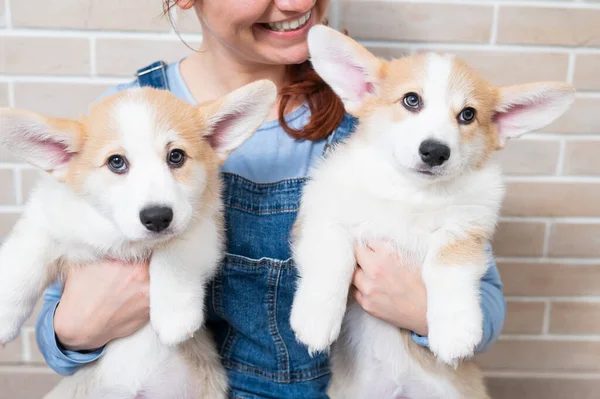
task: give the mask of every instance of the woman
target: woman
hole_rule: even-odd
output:
[[[355,122],[344,110],[339,100],[312,70],[308,61],[306,38],[309,27],[323,20],[328,4],[328,0],[178,0],[167,7],[177,6],[184,10],[195,9],[202,27],[203,41],[201,49],[181,61],[165,66],[159,62],[139,71],[137,80],[111,89],[107,94],[139,85],[149,85],[170,90],[177,96],[195,104],[212,100],[250,82],[265,78],[277,83],[280,93],[280,103],[256,134],[233,153],[223,168],[228,246],[221,272],[211,285],[207,299],[208,327],[213,332],[229,376],[232,398],[325,398],[329,379],[326,354],[311,357],[295,339],[289,325],[289,314],[295,287],[295,270],[290,258],[289,233],[295,217],[302,186],[311,163],[321,156],[329,143],[342,139],[353,131]],[[69,275],[63,287],[55,286],[48,290],[37,324],[37,342],[48,364],[58,373],[66,375],[102,356],[104,345],[111,340],[131,334],[148,321],[148,272],[146,264],[128,265],[107,262],[79,268]],[[420,345],[427,345],[426,292],[419,275],[375,244],[370,248],[355,248],[359,265],[354,279],[355,297],[370,314],[413,332],[413,338]],[[481,281],[484,337],[477,350],[482,352],[497,339],[506,314],[500,279],[490,250],[489,271]]]

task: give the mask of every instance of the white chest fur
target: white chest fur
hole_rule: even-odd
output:
[[[292,311],[291,324],[298,338],[314,352],[323,350],[333,344],[336,357],[344,359],[334,364],[334,393],[340,377],[346,387],[336,398],[371,398],[375,387],[382,390],[377,397],[387,398],[406,397],[415,398],[452,397],[449,382],[426,372],[410,355],[399,329],[374,318],[357,306],[351,306],[346,314],[347,295],[356,262],[353,255],[355,246],[370,242],[384,240],[392,244],[390,248],[420,267],[427,291],[430,348],[442,363],[454,364],[460,359],[470,356],[481,337],[482,316],[477,297],[479,282],[486,268],[485,262],[467,258],[464,263],[443,264],[442,250],[469,241],[476,232],[477,238],[490,236],[494,229],[503,193],[499,170],[494,166],[472,172],[452,181],[435,184],[415,184],[414,180],[399,173],[361,149],[343,147],[314,173],[314,179],[306,185],[294,242],[294,254],[301,276]],[[358,165],[368,165],[374,169],[367,170]],[[482,244],[475,252],[484,250]]]

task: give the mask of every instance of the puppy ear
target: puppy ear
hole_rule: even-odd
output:
[[[499,92],[499,101],[495,109],[495,116],[499,137],[499,143],[502,148],[505,144],[507,139],[515,138],[521,135],[547,126],[567,111],[574,101],[575,91],[573,87],[566,83],[541,82],[537,83],[500,87]]]
[[[355,114],[359,111],[368,97],[378,94],[383,72],[384,61],[376,57],[365,48],[347,36],[331,28],[321,25],[316,25],[309,30],[308,37],[308,46],[311,61],[314,69],[342,100],[347,112]]]
[[[4,147],[13,155],[53,175],[59,179],[63,177],[71,158],[79,151],[83,137],[83,126],[78,122],[73,120],[57,118],[49,118],[34,112],[7,108],[0,108],[0,145]]]
[[[277,99],[277,89],[274,83],[269,80],[261,80],[249,84],[235,90],[219,100],[200,106],[200,111],[208,117],[208,125],[205,135],[212,147],[224,163],[229,154],[249,138],[260,126],[266,119],[273,108]]]

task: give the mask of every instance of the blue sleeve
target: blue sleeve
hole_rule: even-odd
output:
[[[36,321],[36,330],[35,332],[37,345],[45,360],[52,369],[59,374],[65,376],[75,373],[81,366],[96,361],[102,354],[105,348],[101,348],[95,351],[86,353],[70,351],[63,348],[57,338],[54,331],[54,314],[62,294],[62,288],[59,284],[55,284],[48,287],[43,298],[44,303]]]
[[[136,79],[132,81],[120,84],[110,87],[100,94],[90,106],[96,103],[109,96],[117,93],[121,91],[139,87],[139,83]]]
[[[487,246],[488,259],[488,269],[481,281],[481,305],[483,313],[483,336],[481,341],[475,349],[476,353],[484,352],[496,341],[501,332],[506,314],[506,302],[503,293],[503,287],[500,276],[492,251],[491,244]],[[413,341],[422,346],[428,347],[428,338],[417,334],[413,332],[412,335]]]

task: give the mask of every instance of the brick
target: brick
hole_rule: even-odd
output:
[[[16,364],[21,363],[22,355],[21,357],[22,350],[22,346],[21,337],[19,336],[14,340],[7,344],[3,347],[0,346],[0,364]]]
[[[595,32],[600,23],[600,9],[571,9],[556,7],[501,6],[499,11],[498,32],[497,39],[498,43],[570,46],[600,46],[600,37]]]
[[[0,73],[15,74],[85,75],[89,75],[90,67],[89,40],[85,39],[63,38],[23,37],[0,37]]]
[[[345,0],[343,5],[340,9],[341,29],[347,29],[350,35],[355,39],[451,42],[455,41],[466,42],[486,42],[490,38],[493,14],[493,8],[488,5],[472,5],[421,3],[407,3],[384,1],[360,0]]]
[[[15,187],[14,174],[12,169],[0,169],[0,205],[16,205],[15,192]]]
[[[133,78],[135,71],[157,60],[162,60],[166,62],[178,61],[193,52],[182,41],[177,38],[173,40],[137,40],[115,39],[98,39],[96,45],[97,75],[125,76],[130,76]],[[198,48],[200,43],[194,42],[187,43],[194,48]],[[116,58],[120,62],[115,62]]]
[[[46,173],[35,169],[21,170],[21,179],[22,197],[23,201],[27,201],[33,189],[43,173]]]
[[[91,103],[97,99],[110,86],[97,84],[38,83],[16,83],[14,88],[15,92],[15,106],[19,108],[25,108],[34,111],[43,113],[49,116],[60,117],[77,117],[86,112]]]
[[[46,364],[45,360],[38,347],[37,344],[34,331],[30,331],[27,335],[27,339],[29,340],[29,345],[31,357],[27,364],[45,365]]]
[[[544,319],[545,304],[541,302],[515,302],[507,301],[507,313],[504,325],[503,324],[502,334],[537,334],[541,333]]]
[[[577,98],[567,112],[555,122],[543,130],[552,133],[568,133],[591,134],[600,134],[600,112],[597,111],[600,109],[600,98]]]
[[[527,262],[510,262],[498,262],[498,267],[504,287],[504,294],[508,296],[600,296],[600,264],[590,264],[576,263],[572,264]]]
[[[10,367],[0,368],[0,395],[0,399],[38,399],[42,397],[52,389],[59,381],[61,377],[45,367],[26,367],[20,368]]]
[[[399,58],[410,54],[411,52],[410,48],[398,47],[371,46],[367,46],[367,49],[372,52],[375,56],[383,58],[389,60],[393,58]]]
[[[543,251],[544,239],[545,231],[546,227],[544,223],[514,222],[500,222],[493,240],[493,247],[495,256],[541,256]]]
[[[550,339],[540,340],[524,340],[500,339],[488,351],[477,356],[476,361],[483,369],[503,371],[510,370],[516,371],[579,372],[600,372],[600,342],[596,341],[587,342],[583,341],[554,340]]]
[[[0,146],[0,162],[2,162],[21,163],[22,162],[18,157],[14,156],[7,150],[4,147]]]
[[[563,170],[563,175],[582,175],[589,176],[600,175],[600,157],[597,156],[600,152],[600,140],[579,140],[575,141],[566,141],[565,156]]]
[[[12,229],[14,225],[19,218],[20,214],[10,213],[0,213],[0,243]]]
[[[55,3],[42,0],[33,0],[29,1],[12,1],[12,11],[13,27],[39,28],[110,30],[135,31],[167,31],[169,27],[168,21],[161,16],[162,10],[161,1],[151,0],[139,0],[128,2],[117,0],[61,0],[59,6]]]
[[[502,166],[503,173],[509,175],[553,175],[555,172],[560,150],[560,145],[558,141],[548,140],[533,140],[520,139],[516,140],[509,140],[503,149],[494,153],[492,159],[497,162]]]
[[[557,334],[600,334],[600,303],[561,302],[555,302],[551,304],[550,323],[550,333]]]
[[[452,52],[465,60],[469,65],[477,70],[493,84],[498,85],[509,85],[527,83],[538,81],[562,81],[566,80],[568,65],[568,55],[564,53],[498,51],[497,51],[471,51],[467,52]],[[515,59],[519,59],[519,68],[514,68]]]
[[[24,326],[27,327],[35,327],[35,325],[36,321],[44,302],[42,297],[36,305],[32,313],[28,319],[25,322]]]
[[[569,399],[573,398],[582,399],[596,399],[600,390],[600,379],[594,378],[558,378],[555,376],[542,376],[534,378],[509,378],[491,377],[486,379],[486,384],[490,394],[493,399]]]
[[[582,258],[589,257],[600,257],[600,224],[586,224],[554,223],[551,228],[549,247],[549,256],[560,257],[578,257]]]
[[[0,83],[0,107],[5,107],[9,106],[8,84],[4,83]]]
[[[600,76],[598,71],[600,71],[600,54],[578,54],[575,63],[575,71],[573,83],[578,90],[600,90]]]
[[[600,217],[600,207],[598,203],[600,196],[600,183],[578,183],[526,182],[513,182],[507,184],[507,192],[503,203],[502,214],[506,216],[521,216],[542,217],[546,216],[561,217]]]

